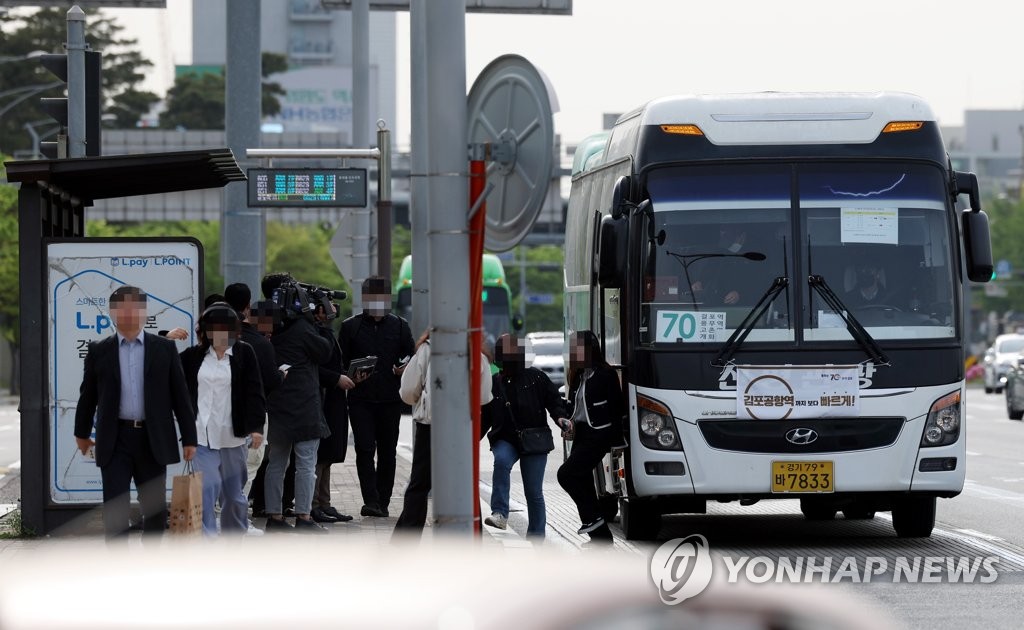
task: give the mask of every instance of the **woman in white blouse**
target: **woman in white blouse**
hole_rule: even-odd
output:
[[[248,528],[248,502],[243,490],[247,475],[247,448],[258,448],[263,439],[262,433],[265,414],[265,401],[259,368],[253,347],[238,339],[242,323],[236,312],[226,303],[215,303],[205,310],[199,321],[199,344],[180,353],[197,420],[198,448],[194,462],[196,470],[203,473],[203,531],[206,536],[215,536],[219,533],[214,505],[219,499],[221,507],[220,531],[244,534]]]

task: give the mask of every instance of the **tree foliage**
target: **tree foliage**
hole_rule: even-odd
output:
[[[562,248],[551,245],[525,247],[527,265],[525,269],[527,294],[551,294],[555,300],[552,305],[525,304],[525,332],[550,331],[562,331],[564,322],[563,303],[563,281],[564,253]],[[524,298],[520,290],[520,267],[515,263],[505,263],[508,282],[513,294],[513,311],[517,313],[522,312]],[[520,259],[521,254],[517,251],[516,262]]]
[[[124,28],[111,18],[93,14],[86,17],[86,39],[91,49],[103,53],[102,87],[106,113],[114,117],[104,125],[120,128],[132,128],[160,97],[137,89],[152,63],[143,57],[137,49],[137,40],[122,35]],[[0,13],[0,49],[3,57],[0,75],[0,92],[60,82],[35,60],[27,57],[36,52],[63,53],[67,35],[65,9],[50,8],[31,13],[25,11]],[[31,138],[24,127],[27,123],[46,121],[48,116],[38,107],[39,97],[58,97],[66,95],[62,86],[44,90],[28,89],[0,97],[0,110],[11,104],[11,108],[0,119],[0,149],[7,153],[31,148]],[[56,124],[41,124],[35,127],[41,136],[56,131]],[[13,101],[25,97],[18,104]]]
[[[183,128],[188,129],[225,129],[225,91],[226,81],[224,71],[217,73],[186,73],[177,77],[174,84],[167,93],[166,108],[160,117],[160,127],[167,129]],[[268,76],[287,70],[287,59],[284,55],[268,52],[262,52],[262,96],[261,107],[263,116],[272,116],[278,114],[281,109],[278,98],[286,93],[280,84],[265,80]]]

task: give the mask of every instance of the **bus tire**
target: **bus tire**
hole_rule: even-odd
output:
[[[613,523],[618,515],[619,507],[619,498],[614,495],[602,495],[598,497],[601,514],[607,523]]]
[[[905,498],[899,503],[893,506],[892,511],[893,526],[898,537],[904,538],[917,537],[929,537],[934,527],[936,510],[936,498],[928,496],[910,496]]]
[[[800,499],[800,509],[806,519],[812,521],[820,521],[833,520],[838,510],[832,505],[813,500],[805,499]]]
[[[1024,409],[1020,410],[1013,407],[1012,398],[1008,392],[1006,398],[1006,406],[1008,418],[1012,420],[1021,420],[1024,416]]]
[[[627,540],[654,540],[660,531],[662,515],[651,503],[635,499],[622,499],[619,506],[622,530]]]

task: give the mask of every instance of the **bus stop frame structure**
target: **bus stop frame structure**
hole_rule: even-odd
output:
[[[222,187],[246,178],[229,148],[207,150],[49,160],[13,161],[5,163],[8,182],[21,184],[18,198],[19,244],[21,395],[20,401],[22,470],[21,482],[23,530],[45,536],[95,506],[55,505],[50,499],[48,478],[50,445],[46,427],[50,398],[47,375],[51,366],[47,329],[46,274],[47,268],[45,238],[85,238],[86,209],[99,199],[103,199]]]

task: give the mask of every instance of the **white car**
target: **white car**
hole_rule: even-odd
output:
[[[534,358],[532,366],[542,370],[556,386],[563,386],[566,380],[564,355],[565,351],[564,333],[558,332],[537,332],[526,334],[528,350],[532,351]]]
[[[988,349],[983,360],[984,376],[985,393],[1002,393],[1005,385],[1007,372],[1016,361],[1020,353],[1024,348],[1024,334],[1004,334],[996,337],[994,344]]]

